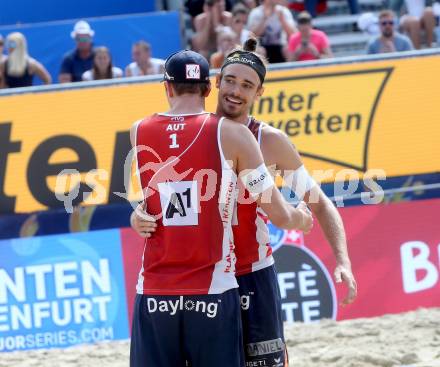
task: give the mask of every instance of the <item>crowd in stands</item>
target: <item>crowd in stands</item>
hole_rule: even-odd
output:
[[[132,45],[132,56],[133,62],[126,66],[125,70],[113,65],[110,50],[104,46],[94,47],[93,43],[94,31],[86,21],[82,20],[76,23],[70,35],[77,46],[72,50],[66,53],[62,60],[58,77],[58,81],[62,83],[97,80],[159,74],[163,73],[165,60],[151,57],[151,45],[145,41],[141,40]],[[52,78],[43,65],[28,54],[26,38],[19,31],[7,35],[6,40],[0,35],[0,88],[11,88],[32,86],[35,75],[40,78],[43,84],[52,84]],[[7,55],[3,55],[3,49],[7,50]]]
[[[313,28],[314,17],[326,11],[327,5],[326,0],[185,0],[185,10],[191,19],[191,35],[188,46],[210,59],[211,68],[219,68],[225,56],[237,45],[241,44],[251,36],[256,36],[259,41],[258,51],[265,56],[270,63],[278,63],[288,61],[305,61],[333,57],[329,37],[321,30]],[[440,42],[435,36],[439,29],[439,15],[424,0],[388,0],[388,9],[382,11],[377,15],[372,13],[360,14],[359,0],[347,0],[351,14],[359,14],[357,29],[371,35],[371,40],[366,49],[366,53],[371,54],[406,51],[423,47],[431,47]],[[150,44],[141,39],[132,46],[132,62],[123,69],[112,64],[111,50],[104,46],[95,47],[93,43],[94,31],[87,22],[82,20],[76,23],[70,37],[75,41],[76,47],[65,55],[61,63],[58,79],[59,83],[96,80],[157,74],[163,73],[165,60],[152,57],[153,53]],[[28,54],[26,40],[22,33],[14,32],[4,38],[0,34],[0,88],[12,88],[32,85],[34,76],[38,76],[44,84],[49,84],[53,81],[44,66]],[[435,4],[439,10],[440,4]]]

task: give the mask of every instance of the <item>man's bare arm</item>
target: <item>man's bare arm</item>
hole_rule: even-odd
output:
[[[306,191],[302,199],[307,203],[316,217],[334,254],[336,262],[336,267],[334,273],[336,282],[344,281],[348,287],[348,293],[342,303],[347,304],[353,302],[357,293],[357,285],[351,269],[351,264],[348,252],[345,232],[342,219],[337,209],[317,184],[309,189],[303,180],[300,190]],[[286,182],[289,181],[289,175],[294,175],[303,165],[300,155],[294,146],[289,140],[287,136],[278,130],[269,127],[263,130],[262,143],[262,148],[267,164],[275,164]],[[295,187],[289,187],[294,191],[299,190]]]
[[[209,37],[211,32],[212,24],[212,16],[211,11],[207,13],[203,13],[198,16],[194,19],[194,24],[195,32],[191,40],[192,45],[194,50],[198,51],[206,49],[208,46]]]

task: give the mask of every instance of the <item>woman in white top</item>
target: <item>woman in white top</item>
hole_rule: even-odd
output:
[[[94,49],[94,53],[93,68],[83,73],[82,78],[83,81],[87,81],[96,80],[118,78],[122,77],[123,73],[121,69],[112,65],[112,61],[110,53],[108,48],[102,46]]]

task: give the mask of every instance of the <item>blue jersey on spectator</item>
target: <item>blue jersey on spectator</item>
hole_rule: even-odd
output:
[[[83,73],[90,69],[92,69],[93,65],[93,60],[94,56],[93,51],[88,58],[84,59],[80,57],[78,50],[74,50],[69,52],[64,56],[61,66],[60,73],[64,73],[72,75],[72,82],[82,81],[82,77]]]
[[[393,36],[393,41],[396,52],[406,51],[413,50],[413,46],[411,40],[407,37],[403,35],[395,33]],[[367,49],[367,54],[374,54],[383,53],[381,37],[378,37],[370,42]]]

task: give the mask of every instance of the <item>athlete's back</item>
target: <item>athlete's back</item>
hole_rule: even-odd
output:
[[[232,212],[235,202],[235,187],[238,171],[246,187],[274,222],[288,227],[300,225],[304,215],[284,203],[265,166],[257,143],[248,128],[204,112],[204,99],[209,93],[209,65],[202,56],[191,51],[181,51],[169,57],[165,65],[164,83],[171,110],[168,115],[155,115],[140,122],[132,132],[133,143],[137,149],[137,159],[146,212],[157,217],[157,232],[146,240],[133,316],[130,362],[131,367],[161,367],[189,365],[195,367],[243,367],[243,357],[239,297],[234,272],[233,245],[230,238]],[[273,192],[273,205],[260,202],[260,194]]]
[[[218,140],[220,124],[217,116],[207,113],[192,115],[172,115],[160,114],[154,115],[138,123],[136,131],[137,161],[141,183],[145,199],[145,208],[149,213],[157,218],[158,228],[153,237],[147,240],[137,290],[141,294],[198,294],[221,293],[236,286],[233,263],[234,259],[230,238],[230,223],[236,179],[235,174],[224,160]]]

